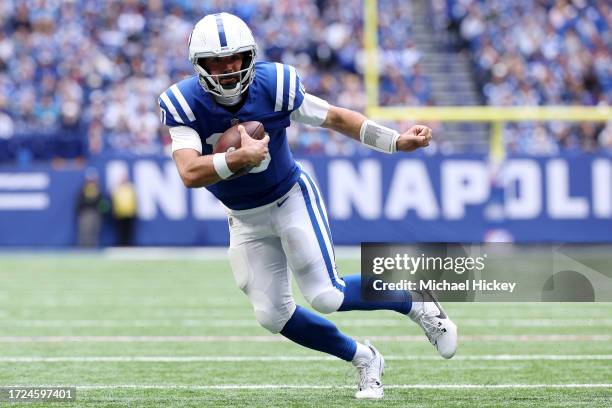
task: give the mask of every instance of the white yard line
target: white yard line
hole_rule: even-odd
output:
[[[264,335],[258,336],[223,335],[215,336],[137,336],[126,335],[122,336],[0,336],[0,343],[68,343],[72,342],[95,343],[99,342],[112,343],[199,343],[222,342],[239,342],[272,343],[290,341],[281,336],[268,336]],[[527,342],[531,341],[550,342],[587,342],[612,341],[612,335],[593,335],[549,334],[528,334],[526,335],[468,335],[460,336],[460,341],[503,342]],[[405,336],[367,336],[371,341],[388,342],[422,342],[427,340],[423,335],[407,335]]]
[[[0,327],[174,327],[178,326],[191,327],[234,327],[238,328],[247,327],[258,327],[257,322],[252,318],[247,319],[218,319],[214,320],[196,319],[137,319],[133,320],[125,319],[76,319],[72,320],[62,319],[10,319],[0,320]],[[612,319],[600,319],[583,319],[457,319],[456,321],[460,327],[556,327],[560,328],[567,327],[612,327]],[[407,319],[345,319],[339,318],[333,320],[336,324],[347,327],[400,327],[406,325]]]
[[[109,248],[100,251],[104,258],[114,260],[218,260],[227,261],[227,246],[220,246],[218,247],[144,247],[122,248],[119,247]],[[354,260],[359,261],[360,257],[360,246],[334,246],[336,259]]]
[[[277,356],[78,356],[50,357],[37,356],[31,357],[16,356],[12,357],[0,356],[0,363],[132,363],[136,362],[153,363],[176,363],[209,362],[304,362],[337,361],[337,358],[330,356],[299,356],[279,355]],[[542,361],[580,361],[603,360],[612,360],[612,355],[608,354],[596,355],[519,355],[506,354],[502,355],[459,355],[454,357],[452,361],[527,361],[531,360]],[[439,356],[418,356],[386,355],[385,359],[389,361],[443,361]]]
[[[355,385],[320,385],[298,384],[235,384],[201,385],[161,384],[110,384],[106,385],[76,385],[77,390],[137,389],[138,390],[145,389],[168,390],[189,390],[193,391],[202,390],[248,390],[271,389],[311,389],[315,390],[322,389],[354,389]],[[509,384],[389,384],[385,385],[385,389],[545,389],[568,388],[612,388],[612,383],[579,383],[557,384],[514,384]],[[28,385],[3,385],[9,388],[25,387]],[[64,385],[36,385],[38,387],[56,387]],[[75,385],[66,385],[68,387]]]

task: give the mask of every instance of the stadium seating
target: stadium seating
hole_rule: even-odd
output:
[[[1,149],[0,160],[31,157],[41,159],[119,152],[133,154],[159,154],[169,151],[170,137],[157,118],[157,95],[173,82],[193,72],[186,55],[187,40],[193,23],[205,14],[219,11],[220,2],[200,2],[187,0],[145,1],[88,0],[79,2],[3,2],[0,13],[0,139],[7,149]],[[452,95],[465,102],[463,86],[474,80],[479,86],[466,103],[502,105],[543,104],[595,104],[612,102],[610,43],[611,8],[606,1],[559,2],[448,0],[433,1],[426,11],[401,0],[379,0],[379,44],[382,57],[380,99],[382,105],[453,105]],[[363,111],[366,99],[361,76],[363,69],[363,5],[361,0],[282,0],[278,1],[230,0],[222,2],[224,10],[237,14],[250,24],[260,45],[260,58],[296,65],[308,91],[339,105]],[[526,153],[553,153],[561,149],[593,150],[610,147],[610,127],[555,124],[538,125],[526,123],[507,127],[506,144],[511,151]],[[294,151],[335,155],[370,154],[367,150],[325,130],[294,126],[288,134]],[[460,71],[462,66],[445,60],[437,62],[449,69],[447,84],[432,80],[428,50],[446,46],[454,37],[458,47],[468,49],[474,76]],[[483,129],[450,126],[438,134],[441,151],[458,151],[452,143],[445,143],[446,134],[459,133],[474,135]],[[450,34],[427,39],[425,26]],[[431,23],[412,16],[430,16]],[[595,58],[580,58],[588,50]]]
[[[612,7],[609,2],[597,0],[579,1],[511,1],[447,0],[441,10],[439,17],[454,35],[460,47],[470,50],[473,68],[487,105],[612,105],[612,57],[610,53],[612,37]],[[568,124],[558,122],[545,124],[523,123],[505,127],[505,144],[508,151],[526,154],[554,154],[561,150],[588,151],[610,149],[609,142],[610,125],[586,123]]]

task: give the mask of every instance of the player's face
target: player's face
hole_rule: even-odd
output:
[[[210,57],[204,59],[204,68],[212,75],[230,74],[231,73],[240,71],[242,64],[244,58],[242,54],[235,54],[225,57]],[[226,86],[228,85],[233,86],[240,80],[239,75],[221,77],[219,81],[222,86]]]

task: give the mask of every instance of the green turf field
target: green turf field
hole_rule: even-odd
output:
[[[443,361],[414,324],[393,312],[346,312],[330,316],[345,332],[361,339],[370,338],[387,359],[385,401],[358,402],[353,399],[356,377],[349,364],[296,346],[257,327],[246,297],[235,287],[227,261],[179,260],[113,260],[100,255],[61,256],[38,254],[13,256],[5,254],[0,257],[0,385],[60,385],[77,387],[76,403],[28,404],[24,406],[132,406],[136,407],[268,406],[373,406],[496,406],[612,406],[612,303],[584,304],[448,304],[445,309],[460,327],[460,347],[454,360]],[[339,261],[339,270],[344,274],[358,271],[358,261]]]

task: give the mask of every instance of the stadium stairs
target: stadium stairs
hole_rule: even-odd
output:
[[[416,1],[412,3],[413,18],[412,35],[417,47],[422,53],[421,65],[424,71],[430,76],[433,102],[437,106],[449,106],[484,105],[477,81],[473,74],[472,63],[468,55],[452,46],[448,33],[441,29],[434,28],[434,13],[430,2]],[[478,152],[487,153],[489,144],[489,125],[485,123],[471,123],[451,122],[443,124],[444,134],[444,139],[452,141],[453,152]]]

